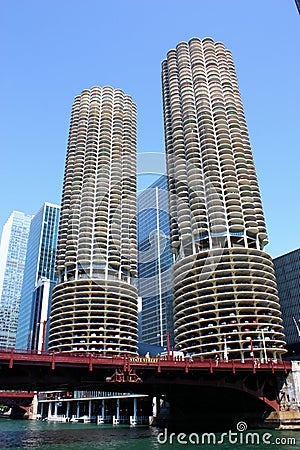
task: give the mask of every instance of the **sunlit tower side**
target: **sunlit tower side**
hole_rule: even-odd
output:
[[[0,347],[9,348],[14,347],[16,343],[16,336],[20,306],[23,279],[29,233],[32,216],[24,214],[23,212],[13,211],[3,228],[1,237],[0,250]]]
[[[231,54],[221,43],[208,38],[202,40],[194,38],[187,42],[182,42],[169,52],[162,64],[162,74],[165,138],[169,184],[169,201],[171,220],[171,243],[176,259],[173,272],[174,308],[174,328],[176,347],[197,356],[248,359],[252,357],[279,359],[285,350],[282,321],[272,260],[263,250],[267,242],[267,236],[261,200],[238,83]]]
[[[20,308],[16,339],[16,348],[23,349],[37,350],[38,346],[38,341],[37,336],[43,334],[43,330],[46,326],[45,339],[48,331],[48,326],[47,317],[50,309],[52,288],[56,285],[55,263],[60,206],[47,202],[46,201],[39,210],[33,217],[31,222],[27,248],[20,303]],[[52,287],[48,289],[42,289],[39,287],[46,284]],[[42,290],[44,295],[38,295]]]
[[[124,94],[122,90],[109,87],[93,87],[75,98],[72,111],[64,180],[58,242],[57,261],[58,285],[54,288],[50,324],[49,349],[65,351],[96,352],[114,354],[124,353],[135,354],[137,350],[137,289],[135,285],[137,259],[136,240],[136,106],[129,95]]]

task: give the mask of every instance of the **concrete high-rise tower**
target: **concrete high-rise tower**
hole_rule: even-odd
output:
[[[106,354],[135,354],[137,350],[138,323],[137,316],[137,289],[135,285],[137,260],[136,237],[136,107],[131,98],[120,89],[93,87],[76,97],[73,105],[65,169],[57,254],[57,265],[58,283],[53,292],[50,325],[49,348],[62,351],[99,352]]]
[[[32,216],[26,215],[23,212],[13,211],[3,228],[0,247],[0,347],[14,347],[15,345],[21,294],[24,270],[29,231]]]
[[[267,242],[267,236],[260,195],[245,118],[232,56],[222,43],[216,42],[209,38],[203,39],[194,38],[187,42],[180,42],[175,49],[169,51],[162,65],[165,138],[169,181],[171,226],[171,244],[176,257],[173,275],[174,303],[174,334],[177,348],[201,357],[242,358],[278,359],[285,350],[282,321],[273,266],[271,257],[262,250]]]

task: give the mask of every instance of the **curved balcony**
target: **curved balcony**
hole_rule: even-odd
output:
[[[246,359],[251,357],[246,343],[251,335],[257,342],[256,356],[263,358],[262,349],[262,334],[265,333],[265,337],[270,338],[270,345],[266,349],[269,358],[278,359],[285,350],[282,346],[283,330],[273,268],[271,258],[263,252],[256,250],[241,248],[225,248],[187,257],[177,262],[174,267],[174,324],[176,345],[186,352],[202,357],[211,357],[214,353],[222,357],[223,341],[227,340],[230,358],[237,358]]]
[[[137,293],[134,287],[120,281],[108,281],[102,280],[97,284],[87,280],[78,280],[78,281],[62,283],[57,285],[54,290],[51,317],[49,348],[56,350],[64,348],[68,351],[76,351],[80,340],[85,352],[96,351],[101,351],[101,353],[114,353],[118,354],[122,352],[121,341],[121,334],[126,334],[127,338],[126,343],[127,353],[136,355],[137,333]],[[109,350],[113,346],[115,350]]]

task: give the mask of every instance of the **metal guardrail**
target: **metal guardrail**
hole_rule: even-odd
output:
[[[287,361],[276,361],[272,360],[264,361],[260,361],[255,359],[242,361],[233,359],[228,361],[209,359],[202,359],[194,357],[175,357],[171,355],[168,356],[151,358],[128,355],[104,355],[91,353],[87,354],[76,354],[68,352],[52,352],[46,351],[42,352],[32,351],[26,351],[19,349],[0,349],[0,361],[8,361],[10,369],[16,363],[31,363],[50,364],[53,371],[55,368],[56,364],[62,365],[67,364],[71,364],[75,366],[88,366],[90,372],[94,367],[98,367],[117,369],[121,369],[125,372],[130,372],[131,369],[138,368],[155,368],[159,374],[163,368],[178,369],[182,368],[187,373],[191,370],[196,370],[207,369],[211,372],[225,370],[231,371],[234,373],[238,370],[251,370],[255,373],[262,370],[279,371],[283,371],[288,372],[291,368],[291,362]]]

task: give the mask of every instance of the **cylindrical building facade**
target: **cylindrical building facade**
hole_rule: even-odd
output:
[[[73,105],[66,161],[57,254],[58,283],[54,290],[52,301],[49,342],[49,349],[62,351],[99,352],[106,354],[135,354],[137,350],[137,290],[134,284],[136,273],[136,108],[131,98],[120,89],[93,87],[76,97]]]
[[[216,42],[209,38],[203,39],[194,38],[187,42],[180,42],[175,49],[168,52],[167,57],[162,64],[162,73],[165,137],[169,186],[169,201],[171,221],[171,244],[176,257],[173,276],[174,302],[174,334],[177,348],[201,357],[242,358],[278,359],[284,351],[284,335],[274,272],[271,257],[263,251],[267,237],[260,195],[245,118],[232,56],[222,43]]]

